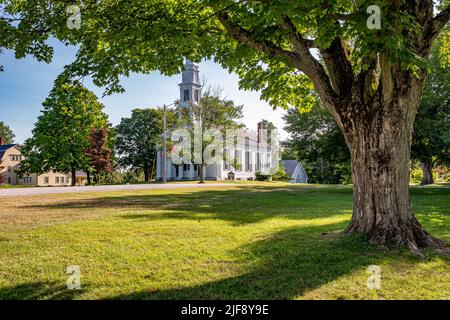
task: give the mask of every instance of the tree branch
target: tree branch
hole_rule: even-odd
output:
[[[288,65],[299,70],[307,75],[313,84],[317,93],[321,99],[326,108],[337,118],[336,107],[340,101],[339,97],[334,90],[331,84],[330,79],[321,63],[314,58],[309,50],[312,40],[303,39],[300,33],[298,33],[290,18],[284,17],[284,23],[282,28],[289,29],[290,39],[292,43],[294,51],[284,49],[272,42],[267,40],[256,40],[254,34],[237,24],[231,22],[228,13],[222,12],[217,16],[220,22],[232,38],[249,47],[273,57],[279,58]]]
[[[315,41],[310,39],[305,39],[297,29],[294,23],[287,15],[283,15],[283,22],[281,27],[288,32],[288,34],[298,58],[298,68],[310,78],[323,102],[333,113],[334,111],[334,107],[337,101],[338,97],[331,84],[330,79],[326,73],[321,63],[313,57],[309,49],[315,47]]]
[[[429,56],[428,55],[433,42],[448,22],[450,17],[450,5],[445,8],[445,9],[441,11],[433,18],[429,17],[426,22],[421,22],[424,26],[424,33],[422,41],[422,45],[418,49],[418,54],[423,57]],[[432,8],[430,8],[430,15],[432,15]]]
[[[450,5],[447,6],[447,7],[438,14],[432,19],[432,30],[431,30],[433,38],[437,36],[441,30],[445,27],[448,22],[450,18]]]
[[[351,90],[352,86],[354,82],[354,74],[353,69],[348,56],[348,52],[344,45],[339,37],[336,37],[328,48],[322,49],[320,51],[325,62],[332,85],[338,95],[342,97],[346,96]]]
[[[306,46],[309,50],[309,48],[314,48],[315,46],[315,41],[311,39],[305,39],[298,31],[295,25],[289,17],[285,15],[283,15],[283,22],[281,26],[282,28],[288,32],[291,41],[296,49],[300,49]]]
[[[295,53],[291,51],[284,49],[270,41],[266,40],[255,40],[253,34],[247,30],[238,25],[235,25],[230,22],[228,14],[223,12],[218,15],[219,20],[229,34],[236,40],[247,46],[256,50],[267,54],[272,57],[276,57],[281,59],[290,65],[295,65]]]
[[[349,60],[347,51],[340,38],[336,37],[329,48],[323,49],[320,50],[325,61],[328,72],[329,78],[336,94],[342,97],[351,90],[354,79],[353,69]],[[305,54],[310,55],[309,48],[314,47],[314,40],[304,39],[297,29],[292,21],[288,16],[284,15],[283,18],[284,23],[282,24],[283,29],[288,30],[290,37],[295,49],[301,54]],[[316,64],[316,68],[318,71],[319,65],[323,68],[317,60],[313,58],[314,61],[309,61],[309,63]],[[320,74],[323,71],[319,70]]]

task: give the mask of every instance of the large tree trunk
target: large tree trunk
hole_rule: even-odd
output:
[[[445,244],[427,233],[414,216],[410,206],[409,187],[409,174],[410,148],[414,121],[421,95],[421,86],[419,81],[402,82],[402,77],[398,76],[397,83],[392,84],[392,94],[388,95],[386,91],[375,93],[371,100],[354,93],[351,104],[347,106],[349,113],[341,112],[342,126],[352,156],[352,173],[354,188],[353,213],[352,220],[346,231],[350,233],[362,233],[367,235],[369,242],[389,248],[400,246],[405,246],[416,252],[422,247],[444,248]]]
[[[429,185],[434,183],[433,173],[432,169],[433,169],[432,161],[430,160],[428,161],[423,161],[422,164],[422,168],[423,176],[422,180],[421,185]]]

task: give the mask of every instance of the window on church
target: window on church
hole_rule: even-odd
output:
[[[184,96],[183,101],[188,102],[186,101],[190,101],[190,97],[189,90],[184,90]]]
[[[194,100],[195,102],[199,102],[199,92],[200,91],[196,90],[194,92]]]
[[[256,156],[256,171],[259,172],[261,171],[261,162],[260,153],[257,153]]]
[[[195,72],[194,70],[193,77],[193,81],[194,83],[198,83],[199,79],[198,78],[198,72]]]
[[[228,162],[229,160],[229,150],[224,148],[223,151],[224,160],[223,165],[224,163],[223,170],[230,170],[230,166]]]
[[[248,151],[246,151],[245,154],[245,171],[250,172],[252,171],[251,157],[251,153]]]

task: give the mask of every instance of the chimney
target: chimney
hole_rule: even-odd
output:
[[[259,122],[257,125],[258,141],[258,143],[262,143],[263,142],[265,138],[264,134],[265,126],[263,122]]]
[[[5,143],[5,139],[2,137],[0,137],[0,145],[6,144]]]

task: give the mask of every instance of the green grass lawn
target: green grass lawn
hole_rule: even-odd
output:
[[[253,183],[203,189],[186,189],[36,196],[0,199],[0,299],[450,299],[450,259],[431,252],[425,252],[425,259],[419,259],[407,251],[394,250],[390,252],[365,244],[364,239],[357,236],[348,237],[335,232],[344,229],[351,216],[351,187],[339,186],[296,186],[280,183],[265,184]],[[412,188],[412,205],[419,219],[429,231],[450,243],[450,188]],[[70,265],[80,265],[82,290],[66,290],[66,267]],[[371,290],[366,287],[368,265],[381,266],[381,290]]]

